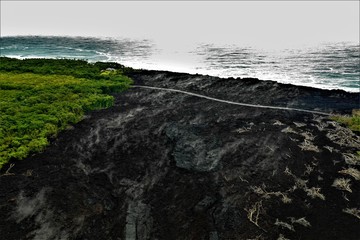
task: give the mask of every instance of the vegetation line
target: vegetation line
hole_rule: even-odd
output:
[[[174,92],[181,93],[206,99],[219,102],[235,105],[258,108],[273,109],[281,110],[296,111],[310,113],[329,116],[332,116],[333,114],[322,112],[309,110],[293,108],[274,106],[259,105],[236,102],[210,97],[203,95],[185,91],[175,89],[167,88],[155,87],[147,86],[135,85],[131,85],[132,88],[142,88],[147,89],[160,90]]]

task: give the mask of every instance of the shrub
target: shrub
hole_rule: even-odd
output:
[[[354,109],[352,112],[352,116],[347,116],[337,115],[332,117],[333,120],[343,123],[348,126],[351,130],[355,131],[359,131],[360,133],[360,109]]]

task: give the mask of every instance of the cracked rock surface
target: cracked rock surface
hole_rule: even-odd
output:
[[[178,93],[147,89],[134,88],[117,95],[115,106],[105,110],[91,112],[85,119],[59,135],[44,152],[15,163],[8,176],[4,174],[8,166],[4,166],[0,174],[0,239],[111,239],[115,240],[172,239],[339,239],[354,240],[360,237],[360,184],[359,180],[360,160],[356,152],[360,149],[360,136],[328,118],[316,114],[236,106]],[[223,79],[214,77],[167,72],[139,70],[129,74],[137,85],[144,85],[178,89],[226,100],[248,103],[292,107],[326,112],[349,113],[355,108],[359,108],[359,94],[315,89],[252,79]]]

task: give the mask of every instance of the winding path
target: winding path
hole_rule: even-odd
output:
[[[130,87],[135,88],[139,88],[157,90],[180,93],[207,99],[210,100],[229,104],[242,106],[258,108],[271,109],[281,110],[294,111],[309,113],[317,114],[322,115],[330,116],[333,114],[322,112],[309,110],[293,108],[274,106],[258,105],[252,104],[242,103],[225,100],[215,98],[206,96],[204,95],[194,93],[175,89],[147,86],[137,85],[133,85]]]

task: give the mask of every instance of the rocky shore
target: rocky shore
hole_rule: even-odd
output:
[[[115,107],[90,113],[84,120],[59,135],[44,152],[20,161],[15,161],[3,168],[0,173],[0,239],[121,239],[132,240],[155,239],[301,239],[354,240],[360,237],[360,157],[357,153],[360,149],[360,136],[328,117],[316,114],[285,110],[265,109],[227,104],[184,94],[153,89],[132,88],[125,92],[117,95]],[[304,109],[329,113],[350,113],[352,109],[359,108],[359,94],[335,90],[330,91],[254,79],[223,79],[215,77],[156,71],[139,70],[128,74],[136,84],[156,87],[177,89],[229,101]]]

